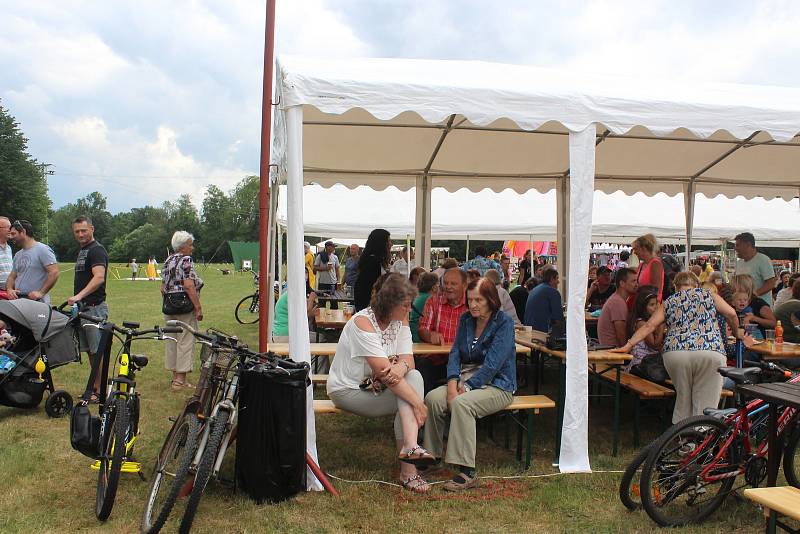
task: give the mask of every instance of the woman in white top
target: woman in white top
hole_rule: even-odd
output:
[[[374,286],[369,306],[355,314],[343,329],[330,370],[327,385],[328,396],[338,408],[361,416],[374,417],[396,414],[394,428],[400,460],[400,480],[404,487],[416,493],[424,493],[430,489],[429,484],[417,474],[416,466],[432,463],[436,459],[417,444],[419,428],[425,423],[427,412],[423,398],[424,387],[422,376],[414,367],[412,340],[408,319],[411,304],[417,289],[410,285],[405,277],[396,273],[381,276]]]

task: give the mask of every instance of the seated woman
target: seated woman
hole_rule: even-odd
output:
[[[408,320],[412,299],[416,296],[416,290],[401,273],[382,275],[375,283],[369,306],[355,314],[346,324],[342,332],[330,370],[327,386],[327,394],[337,408],[366,417],[377,417],[395,414],[394,429],[400,460],[400,481],[405,488],[417,493],[427,492],[431,486],[418,475],[415,464],[425,464],[434,461],[433,456],[417,445],[419,428],[425,423],[428,412],[423,400],[423,378],[414,367],[411,336]]]
[[[495,285],[485,277],[467,284],[468,311],[461,316],[447,366],[447,384],[429,392],[425,399],[430,416],[424,430],[425,446],[437,458],[442,458],[443,439],[449,413],[449,435],[445,461],[456,466],[459,472],[443,486],[448,491],[465,490],[479,485],[475,467],[476,443],[476,419],[498,412],[511,403],[516,389],[516,361],[513,320],[500,310],[500,300]]]
[[[680,272],[674,277],[675,291],[622,348],[610,351],[627,353],[641,341],[654,332],[662,323],[666,323],[666,331],[663,348],[663,359],[665,367],[674,383],[676,398],[672,421],[676,423],[693,415],[701,415],[704,409],[710,407],[714,408],[718,405],[724,378],[717,372],[718,368],[726,365],[726,356],[721,332],[717,320],[717,311],[724,316],[736,337],[742,337],[735,311],[722,297],[700,288],[697,276],[690,272]]]
[[[625,371],[654,382],[664,383],[669,377],[663,364],[661,353],[664,337],[664,324],[655,327],[654,331],[634,346],[631,350],[632,360],[625,366]],[[629,317],[627,328],[629,337],[645,324],[658,309],[657,290],[654,286],[643,286],[637,291],[633,313]]]

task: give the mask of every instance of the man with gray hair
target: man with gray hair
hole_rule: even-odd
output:
[[[5,291],[6,287],[6,281],[13,268],[13,256],[11,247],[8,243],[8,235],[11,228],[11,223],[10,219],[4,216],[0,216],[0,291]]]

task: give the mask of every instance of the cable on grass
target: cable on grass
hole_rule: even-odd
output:
[[[625,472],[621,470],[601,470],[599,471],[593,471],[586,473],[562,473],[564,472],[528,475],[517,475],[505,476],[493,475],[479,476],[478,479],[500,479],[500,480],[545,478],[566,475],[591,474],[621,474]],[[326,472],[327,477],[346,483],[359,484],[373,483],[386,485],[401,488],[403,487],[399,484],[382,480],[371,479],[365,480],[350,480],[338,477],[330,473]],[[427,483],[431,486],[448,482],[445,480]]]

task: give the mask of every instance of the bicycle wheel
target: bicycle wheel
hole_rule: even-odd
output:
[[[640,478],[641,468],[652,449],[653,442],[642,448],[628,465],[625,470],[622,477],[619,488],[619,496],[621,501],[626,508],[632,511],[641,508],[640,487]]]
[[[686,419],[668,429],[654,445],[644,465],[641,477],[641,497],[643,508],[654,521],[661,526],[680,526],[704,520],[719,507],[732,486],[740,466],[731,460],[731,450],[726,450],[718,461],[714,460],[729,435],[729,428],[717,419],[705,416],[694,416]],[[713,463],[715,467],[706,475],[716,476],[733,473],[728,477],[711,480],[706,476],[701,476],[701,472]]]
[[[238,322],[242,324],[253,324],[259,321],[259,314],[258,293],[244,297],[237,305],[235,311],[235,317]]]
[[[125,453],[128,430],[128,422],[129,418],[126,400],[122,397],[117,397],[114,402],[112,411],[108,414],[103,434],[101,438],[101,454],[96,493],[96,517],[102,521],[110,516],[114,503]]]
[[[180,534],[188,534],[205,488],[212,474],[222,440],[227,429],[227,424],[229,416],[228,412],[220,410],[210,423],[210,434],[197,469],[193,488],[188,500],[179,530]]]
[[[785,478],[790,485],[800,488],[800,462],[798,446],[800,439],[800,424],[796,424],[794,429],[790,435],[784,453],[783,466]]]
[[[146,506],[142,517],[141,528],[141,533],[154,534],[160,531],[170,514],[179,494],[185,485],[193,457],[196,451],[200,425],[196,413],[184,413],[174,424],[157,458],[153,472]]]

